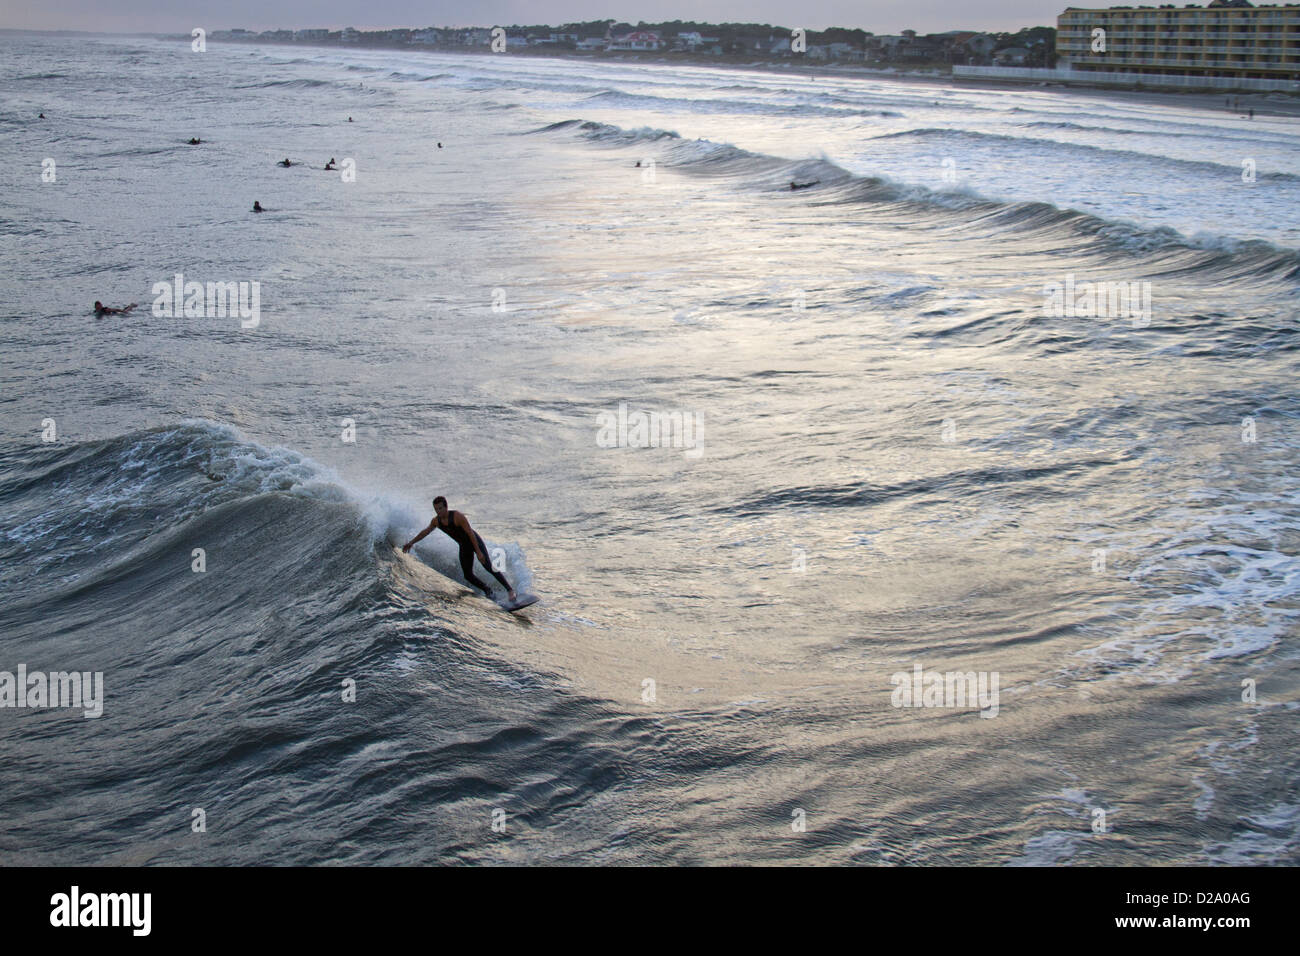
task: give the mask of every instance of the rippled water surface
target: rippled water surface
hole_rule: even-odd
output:
[[[0,78],[0,669],[103,671],[104,715],[0,707],[0,858],[7,862],[294,863],[340,862],[1029,864],[1298,863],[1300,855],[1296,725],[1300,502],[1297,472],[1300,120],[1019,89],[991,91],[703,68],[288,47],[3,37]],[[427,523],[435,493],[463,511],[541,604],[510,617],[460,586],[453,544],[435,534],[404,559],[391,546]],[[259,319],[159,313],[154,283],[259,282]],[[895,674],[994,680],[996,703],[902,707]],[[1049,309],[1048,286],[1131,283],[1142,314]],[[635,422],[653,412],[693,427],[641,448]],[[96,320],[93,300],[139,309]]]

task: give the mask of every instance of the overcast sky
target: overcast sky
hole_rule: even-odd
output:
[[[240,27],[253,30],[315,27],[368,29],[406,27],[572,22],[614,18],[632,23],[683,20],[710,22],[754,22],[813,29],[835,26],[855,27],[876,33],[895,33],[910,28],[922,33],[961,29],[999,31],[1039,25],[1055,26],[1056,17],[1070,4],[1064,0],[779,0],[473,0],[241,0],[0,0],[0,28],[186,33],[197,25],[212,31]]]

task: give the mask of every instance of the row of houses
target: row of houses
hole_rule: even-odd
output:
[[[906,30],[900,35],[868,36],[865,45],[866,59],[877,62],[906,64],[923,62],[972,65],[1024,65],[1028,63],[1046,65],[1053,57],[1052,45],[1044,39],[1030,40],[1026,46],[1000,44],[998,38],[990,34],[970,31],[949,31],[944,33],[921,36],[914,31]]]
[[[213,38],[219,40],[250,40],[311,43],[334,42],[363,45],[417,45],[463,47],[489,47],[493,39],[493,30],[486,28],[450,28],[395,29],[383,31],[361,31],[348,27],[338,31],[323,29],[278,30],[258,32],[241,29],[213,32]],[[620,36],[583,37],[577,34],[559,32],[529,33],[506,31],[505,42],[507,48],[546,47],[592,51],[618,50],[639,51],[674,50],[686,51],[703,50],[719,43],[718,38],[708,38],[696,33],[685,33],[666,39],[653,32],[636,31]]]
[[[335,42],[382,46],[413,44],[420,45],[445,45],[488,46],[491,39],[490,30],[483,28],[472,28],[455,30],[430,28],[420,29],[396,29],[381,31],[359,31],[350,26],[341,30],[313,29],[252,31],[241,29],[214,32],[211,37],[216,40],[249,40],[279,42],[322,43]]]
[[[534,49],[574,50],[588,52],[671,52],[756,55],[768,57],[800,57],[814,60],[903,64],[925,62],[1019,65],[1034,61],[1035,51],[1025,47],[998,47],[998,40],[989,34],[961,31],[921,36],[909,29],[898,36],[865,34],[865,42],[800,43],[787,33],[756,37],[730,37],[706,36],[695,30],[668,35],[644,29],[618,34],[607,29],[603,36],[584,36],[574,33],[505,31],[504,42],[507,50]],[[238,29],[213,34],[214,39],[255,40],[279,42],[339,43],[378,46],[412,45],[439,47],[489,47],[495,31],[485,28],[432,28],[361,32],[349,26],[340,31],[312,29],[255,32]]]

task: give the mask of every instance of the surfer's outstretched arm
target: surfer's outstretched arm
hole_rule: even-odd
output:
[[[429,525],[407,543],[403,545],[402,550],[404,553],[408,553],[414,544],[417,543],[430,533],[436,527],[436,518],[431,521]]]

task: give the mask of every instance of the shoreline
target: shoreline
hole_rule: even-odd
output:
[[[1187,108],[1218,113],[1231,113],[1245,118],[1252,108],[1257,116],[1300,117],[1300,95],[1277,91],[1197,91],[1145,89],[1071,83],[986,78],[958,78],[946,73],[883,69],[832,62],[756,59],[748,55],[621,51],[617,52],[581,53],[574,51],[514,51],[496,55],[487,50],[429,46],[394,46],[301,42],[281,42],[259,39],[237,40],[222,39],[209,41],[220,45],[277,47],[299,49],[413,52],[452,56],[513,56],[548,60],[688,67],[792,75],[815,80],[819,77],[878,80],[906,85],[940,87],[947,89],[1023,90]],[[190,36],[132,33],[99,33],[83,31],[34,31],[5,29],[0,36],[73,34],[112,38],[133,37],[190,43]],[[1228,100],[1236,101],[1237,107],[1225,105]]]
[[[420,52],[456,56],[513,56],[548,60],[691,67],[763,72],[809,77],[859,78],[955,89],[1015,89],[1099,98],[1109,98],[1169,106],[1184,106],[1203,110],[1244,115],[1252,108],[1257,116],[1300,116],[1300,96],[1281,92],[1243,91],[1198,91],[1143,89],[983,78],[957,78],[950,75],[911,71],[895,71],[827,62],[756,60],[748,56],[622,51],[615,53],[575,53],[518,51],[496,54],[484,50],[429,47],[395,47],[300,43],[249,40],[217,42],[299,48],[309,46],[315,49]],[[1225,105],[1228,98],[1240,104],[1236,109]]]
[[[765,72],[810,77],[858,78],[953,89],[1020,89],[1096,98],[1115,98],[1155,104],[1180,105],[1217,112],[1241,113],[1253,108],[1257,115],[1300,116],[1300,97],[1283,92],[1185,91],[1181,90],[1129,89],[1118,87],[977,78],[957,78],[949,74],[938,74],[915,71],[894,71],[830,63],[751,60],[745,57],[674,55],[670,57],[632,54],[571,56],[530,53],[526,56],[563,60],[574,59],[613,63],[627,62],[669,66],[676,64],[688,66]],[[1224,106],[1228,98],[1240,103],[1239,110]],[[477,55],[472,51],[465,51],[467,55]]]

